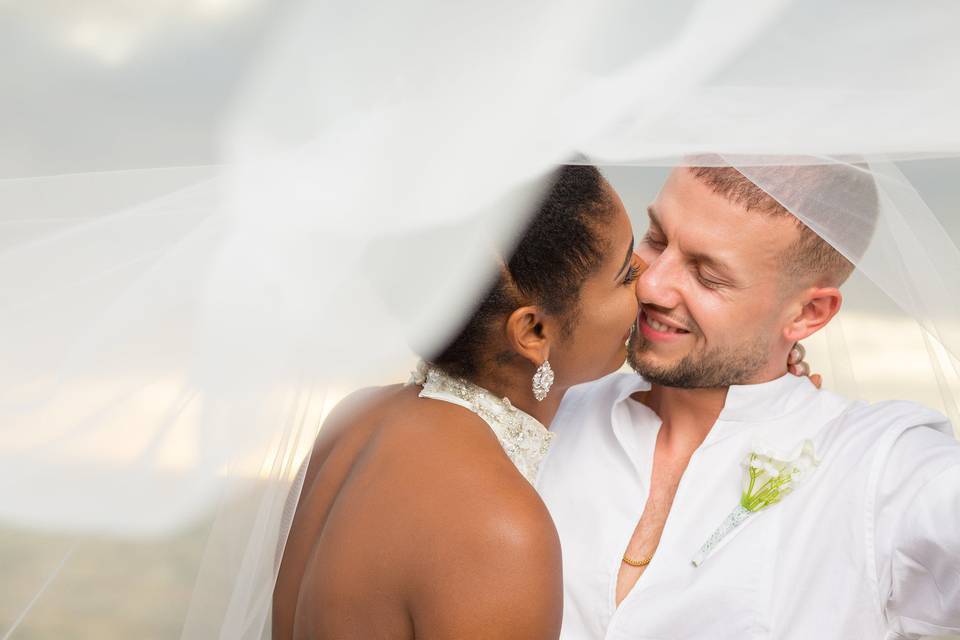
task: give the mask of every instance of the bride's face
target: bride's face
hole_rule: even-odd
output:
[[[614,207],[608,222],[597,231],[605,247],[604,257],[598,269],[587,279],[582,287],[576,319],[572,332],[551,349],[550,359],[560,384],[567,386],[599,378],[617,370],[623,365],[627,354],[626,344],[636,320],[639,307],[636,292],[636,280],[645,265],[634,250],[634,238],[631,223],[621,199],[609,184],[604,184]]]

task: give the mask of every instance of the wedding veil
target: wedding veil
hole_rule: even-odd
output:
[[[373,3],[317,2],[87,0],[70,4],[39,0],[26,4],[1,3],[4,91],[0,161],[0,553],[5,575],[0,602],[0,637],[267,638],[273,581],[302,464],[326,412],[352,388],[402,380],[417,350],[438,345],[457,326],[489,274],[491,251],[507,250],[555,165],[570,161],[598,163],[621,192],[637,225],[667,166],[707,159],[738,168],[856,264],[839,318],[809,342],[810,360],[829,388],[862,399],[905,398],[935,406],[960,424],[960,251],[960,180],[960,148],[959,6],[953,2],[715,0],[535,0],[463,4],[430,0]],[[813,196],[796,194],[795,169],[828,168],[837,178]]]

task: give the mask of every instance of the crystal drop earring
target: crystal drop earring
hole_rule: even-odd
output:
[[[545,360],[538,368],[533,377],[532,382],[533,395],[537,401],[543,401],[549,392],[555,378],[554,373],[548,360]]]

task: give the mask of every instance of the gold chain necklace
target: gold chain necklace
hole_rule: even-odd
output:
[[[631,558],[628,555],[624,554],[622,561],[627,564],[634,567],[645,567],[651,562],[653,555],[649,556],[648,558],[639,560]]]

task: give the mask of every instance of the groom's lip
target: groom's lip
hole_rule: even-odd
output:
[[[658,341],[670,341],[679,339],[685,335],[689,335],[689,332],[676,326],[672,323],[665,322],[656,316],[656,314],[650,314],[654,321],[672,327],[675,331],[660,331],[654,328],[649,324],[646,310],[641,310],[638,319],[638,324],[643,335],[651,340]]]

